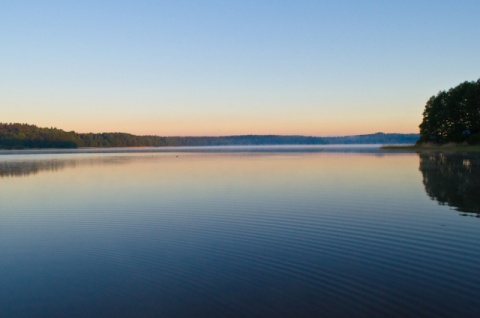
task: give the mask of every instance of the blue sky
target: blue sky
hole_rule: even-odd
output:
[[[150,1],[17,1],[0,3],[0,59],[0,122],[22,122],[83,132],[122,131],[137,134],[181,135],[275,134],[342,135],[378,132],[417,132],[425,101],[440,90],[480,78],[480,1],[474,1]]]

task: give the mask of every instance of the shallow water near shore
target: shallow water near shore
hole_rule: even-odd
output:
[[[92,153],[13,153],[0,155],[0,317],[80,317],[99,316],[132,317],[376,317],[477,317],[480,307],[478,296],[480,292],[480,217],[480,157],[475,154],[448,154],[385,153],[376,148],[352,147],[347,150],[300,148],[293,150],[259,146],[253,151],[241,147],[237,150],[213,149]]]

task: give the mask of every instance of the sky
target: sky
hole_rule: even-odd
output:
[[[429,97],[465,81],[480,79],[480,1],[383,0],[237,0],[169,0],[36,1],[2,0],[0,7],[0,123],[19,122],[82,132],[126,132],[139,135],[160,135],[164,136],[266,134],[329,136],[374,133],[417,133],[425,104]]]

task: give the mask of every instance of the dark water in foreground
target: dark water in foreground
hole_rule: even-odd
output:
[[[0,317],[478,317],[480,312],[480,203],[480,158],[474,155],[410,154],[383,154],[379,152],[279,151],[272,150],[256,152],[198,152],[0,155]]]

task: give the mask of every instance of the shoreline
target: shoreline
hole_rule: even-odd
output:
[[[386,145],[381,147],[382,150],[391,151],[414,151],[418,153],[429,152],[480,152],[480,145],[474,145],[451,143],[445,144],[424,144],[416,145],[418,144],[412,145]]]
[[[345,152],[367,152],[382,153],[382,144],[343,144],[313,145],[298,144],[296,145],[238,145],[216,146],[185,146],[163,147],[111,147],[107,148],[99,147],[59,148],[41,148],[7,149],[0,149],[0,155],[14,155],[37,154],[88,154],[111,153],[163,153],[186,152],[276,152]]]

